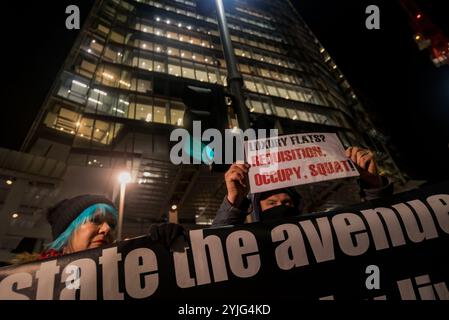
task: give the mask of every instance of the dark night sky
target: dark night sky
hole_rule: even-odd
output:
[[[412,38],[413,33],[408,24],[405,14],[401,11],[397,0],[351,0],[343,1],[321,0],[291,0],[334,59],[359,95],[370,102],[369,108],[375,115],[375,124],[391,138],[391,142],[398,151],[400,166],[414,178],[435,181],[449,178],[449,66],[438,69],[433,66],[426,53],[418,50]],[[1,14],[2,63],[3,79],[1,87],[2,106],[0,146],[12,149],[19,149],[21,144],[76,36],[78,32],[65,29],[65,7],[71,3],[80,6],[82,18],[86,17],[92,0],[59,1],[27,1],[26,7],[22,2],[9,1],[3,6]],[[449,36],[449,11],[444,6],[445,0],[417,1],[422,8],[445,33]],[[370,31],[365,28],[365,7],[370,4],[377,4],[381,10],[381,30]]]
[[[398,0],[364,0],[334,1],[324,0],[298,1],[294,3],[306,21],[339,66],[359,96],[371,103],[366,106],[374,117],[375,123],[384,133],[391,137],[391,142],[399,152],[399,163],[401,168],[417,179],[427,179],[433,181],[448,179],[449,175],[449,66],[438,68],[434,67],[426,52],[419,51],[413,39],[413,32]],[[445,6],[445,1],[416,1],[424,12],[430,15],[434,23],[449,36],[449,11]],[[367,30],[365,26],[365,8],[371,4],[379,5],[381,15],[381,30]]]

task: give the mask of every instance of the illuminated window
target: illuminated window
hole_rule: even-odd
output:
[[[179,62],[175,60],[170,60],[168,66],[168,73],[170,74],[178,77],[181,76],[181,67]]]
[[[140,92],[144,93],[148,93],[152,92],[152,85],[151,81],[147,80],[145,80],[139,79],[138,82],[137,87],[137,91]]]
[[[190,51],[182,50],[181,51],[181,58],[186,59],[192,59],[192,53]]]
[[[246,88],[251,91],[256,92],[257,92],[257,89],[254,82],[250,80],[245,80],[244,83]]]
[[[216,71],[214,69],[208,68],[208,72],[209,82],[212,83],[217,83],[218,81]]]
[[[287,114],[290,119],[295,120],[299,120],[298,113],[297,115],[296,110],[288,108],[286,108]]]
[[[265,113],[263,106],[261,102],[256,100],[251,100],[251,107],[250,112],[261,113]]]
[[[196,65],[196,71],[195,69],[196,75],[196,79],[202,82],[204,82],[208,81],[208,78],[207,73],[205,68],[198,65]]]
[[[168,47],[167,50],[167,54],[171,56],[179,57],[180,55],[180,50],[176,48],[170,47]]]
[[[189,78],[191,79],[195,79],[195,73],[193,68],[193,64],[189,63],[183,62],[182,67],[182,71],[183,77]]]
[[[289,117],[285,109],[286,108],[276,106],[275,108],[277,116],[282,117]]]
[[[170,123],[173,125],[179,126],[183,126],[183,120],[185,107],[182,103],[178,102],[172,102],[170,108]]]
[[[279,96],[279,93],[277,91],[275,86],[271,85],[267,85],[268,93],[273,96]]]
[[[155,100],[154,103],[154,120],[152,121],[159,123],[167,123],[166,106],[166,102],[162,100]]]
[[[142,101],[138,103],[136,103],[136,111],[135,109],[136,116],[136,120],[139,120],[147,122],[152,122],[153,120],[153,107],[151,101]]]

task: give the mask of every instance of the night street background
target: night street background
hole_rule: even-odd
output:
[[[415,179],[434,181],[441,181],[449,178],[449,66],[435,68],[426,52],[419,51],[413,40],[413,32],[408,23],[406,14],[402,11],[398,0],[369,1],[293,0],[295,6],[347,78],[359,97],[364,101],[377,127],[390,138],[389,144],[401,169]],[[65,8],[71,4],[79,5],[83,22],[87,15],[93,0],[72,0],[46,1],[8,2],[2,7],[0,32],[2,41],[1,128],[0,147],[18,150],[78,33],[65,29]],[[446,7],[446,1],[440,0],[429,1],[417,0],[424,14],[428,14],[436,25],[449,35],[449,11]],[[365,25],[365,8],[371,4],[379,5],[381,12],[381,30],[366,30]]]

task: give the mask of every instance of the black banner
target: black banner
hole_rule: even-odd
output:
[[[304,217],[271,223],[256,223],[237,227],[196,230],[190,231],[190,241],[183,252],[170,252],[147,237],[141,237],[109,246],[18,266],[0,269],[0,300],[28,299],[35,300],[102,300],[147,299],[157,301],[187,301],[215,302],[228,300],[247,302],[261,300],[266,301],[307,299],[318,300],[364,299],[373,300],[449,300],[448,284],[449,278],[449,182],[438,185],[413,191],[331,212],[312,214]]]

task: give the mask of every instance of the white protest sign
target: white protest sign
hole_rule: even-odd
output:
[[[344,148],[335,133],[310,133],[281,136],[249,141],[245,142],[246,160],[251,166],[249,173],[250,188],[252,193],[258,193],[270,190],[323,181],[358,176],[360,176],[352,161],[346,157]]]

